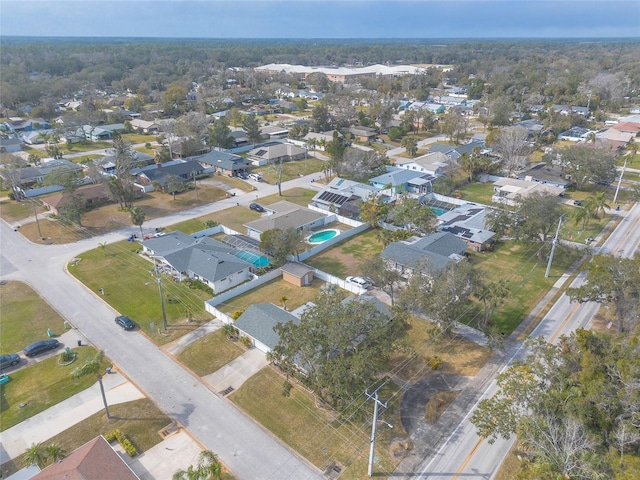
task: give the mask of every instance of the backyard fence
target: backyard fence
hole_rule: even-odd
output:
[[[327,249],[344,240],[362,232],[368,229],[370,225],[360,223],[360,225],[350,230],[343,232],[328,240],[321,243],[306,251],[299,254],[298,257],[292,256],[288,257],[290,261],[303,261]]]

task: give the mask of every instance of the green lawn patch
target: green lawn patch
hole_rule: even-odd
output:
[[[19,202],[14,200],[7,199],[0,202],[0,218],[8,222],[15,222],[29,217],[34,215],[34,208],[32,203],[28,201],[23,201]],[[39,215],[46,210],[38,203],[36,206],[36,211]]]
[[[486,183],[484,184],[475,182],[473,183],[469,183],[459,190],[462,199],[470,202],[488,205],[492,205],[493,183]]]
[[[314,157],[310,157],[309,159],[293,161],[283,163],[283,169],[282,182],[287,181],[302,175],[302,176],[313,173],[321,172],[326,164],[324,161]],[[264,181],[270,184],[275,184],[277,179],[276,173],[273,168],[267,166],[252,169],[252,172],[256,172],[261,174]]]
[[[319,295],[321,287],[326,283],[315,277],[311,285],[303,287],[298,287],[279,278],[271,281],[244,294],[233,298],[216,307],[221,311],[230,315],[237,311],[244,311],[249,305],[261,303],[272,303],[282,307],[282,298],[287,297],[286,306],[289,311],[315,299]]]
[[[31,343],[47,338],[47,331],[50,327],[56,335],[63,332],[64,319],[30,287],[22,282],[12,281],[0,286],[0,326],[1,350],[2,354],[15,353]]]
[[[229,177],[225,175],[216,175],[212,177],[214,181],[223,183],[227,185],[232,188],[236,188],[246,192],[252,191],[254,187],[252,185],[237,177]]]
[[[206,228],[204,224],[207,220],[214,220],[219,224],[223,225],[240,233],[246,234],[246,228],[244,224],[262,217],[260,213],[251,210],[247,207],[243,206],[235,206],[194,219],[188,220],[168,227],[165,231],[179,230],[185,233],[190,234]]]
[[[156,136],[149,134],[128,133],[124,133],[120,135],[122,138],[132,144],[136,144],[147,143],[156,144]]]
[[[355,424],[343,421],[331,411],[318,408],[314,396],[302,388],[294,386],[289,397],[282,396],[282,387],[284,379],[268,366],[249,379],[239,390],[229,395],[230,400],[245,411],[282,441],[319,468],[323,470],[334,461],[346,470],[339,478],[360,479],[366,477],[370,426],[368,421]],[[401,423],[385,412],[383,418],[394,425],[394,430],[380,426],[376,445],[377,471],[390,473],[395,467],[399,460],[393,459],[389,452],[390,436],[398,436],[402,430]],[[381,393],[381,398],[388,399],[392,392],[385,388]]]
[[[308,190],[301,188],[295,188],[283,191],[283,195],[280,197],[277,193],[272,195],[263,197],[259,200],[262,205],[267,205],[281,201],[286,201],[305,207],[307,207],[317,192],[312,190]]]
[[[231,361],[243,354],[246,350],[236,342],[227,339],[222,330],[218,330],[191,344],[178,354],[177,359],[201,377],[213,373]]]
[[[157,332],[163,328],[163,324],[158,287],[155,276],[150,273],[153,269],[153,264],[137,254],[138,245],[122,241],[83,253],[80,257],[80,261],[69,265],[69,271],[95,293],[104,288],[103,299],[119,312],[132,318],[143,331],[160,344],[167,343],[196,328],[201,324],[209,321],[211,317],[204,309],[204,301],[211,297],[207,292],[188,288],[184,283],[177,283],[171,278],[164,276],[162,282],[167,319],[170,326],[166,332]],[[190,307],[194,322],[186,322],[187,307]]]
[[[344,278],[350,275],[360,275],[364,266],[368,260],[381,253],[383,249],[382,244],[377,237],[377,231],[372,228],[363,233],[339,243],[333,247],[318,254],[307,261],[309,265],[336,276]]]
[[[107,419],[103,410],[97,413],[42,443],[45,447],[53,443],[60,445],[68,454],[97,436],[106,434],[118,428],[134,445],[139,453],[143,453],[159,443],[163,438],[158,432],[171,423],[171,419],[165,415],[148,399],[140,399],[135,401],[110,406],[109,408],[112,419]],[[2,465],[2,472],[5,477],[23,467],[22,456]]]
[[[89,387],[96,382],[96,377],[92,374],[82,376],[74,379],[71,374],[75,368],[94,358],[98,352],[92,347],[85,346],[72,349],[77,355],[75,362],[64,367],[58,364],[59,354],[48,359],[10,374],[11,380],[7,384],[0,386],[0,431],[7,429],[34,415],[39,413]],[[104,371],[110,364],[105,358],[101,364],[100,371]]]
[[[97,142],[73,143],[75,144],[63,145],[61,143],[60,147],[65,149],[71,153],[75,153],[92,151],[97,150],[105,150],[113,147],[113,143],[109,141],[95,141]]]

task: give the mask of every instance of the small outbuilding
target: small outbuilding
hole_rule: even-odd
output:
[[[295,262],[289,262],[280,268],[283,274],[283,280],[300,287],[310,285],[314,279],[313,270],[309,267],[303,264]]]

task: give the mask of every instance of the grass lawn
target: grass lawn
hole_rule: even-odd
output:
[[[326,163],[324,161],[314,157],[310,157],[309,159],[293,161],[283,163],[283,172],[282,181],[288,181],[301,175],[305,175],[322,171]],[[258,168],[252,169],[251,172],[258,173],[263,176],[263,181],[270,184],[275,184],[277,179],[274,169],[268,166],[264,166]]]
[[[139,146],[132,149],[134,150],[148,155],[155,156],[157,150],[152,147],[148,148],[145,146]]]
[[[253,191],[253,186],[245,181],[237,177],[229,177],[225,175],[216,175],[212,177],[213,181],[219,182],[229,186],[230,187],[239,189],[245,192]]]
[[[284,190],[281,197],[277,193],[272,195],[263,197],[259,200],[261,205],[269,205],[281,201],[287,201],[296,204],[300,206],[307,207],[311,200],[317,192],[312,190],[308,190],[301,188],[292,188],[294,189]]]
[[[125,133],[121,134],[122,138],[132,144],[141,144],[151,143],[152,145],[157,144],[156,139],[157,136],[148,134],[149,135],[134,133]]]
[[[104,435],[119,428],[134,445],[139,453],[143,453],[160,442],[162,438],[159,431],[171,423],[171,419],[166,416],[148,399],[140,399],[135,401],[109,406],[112,419],[108,420],[103,411],[97,413],[57,435],[43,442],[44,447],[53,443],[60,445],[68,454],[99,435]],[[22,468],[22,457],[19,457],[2,465],[3,477],[8,475]]]
[[[82,219],[83,227],[74,226],[65,226],[54,220],[40,221],[40,226],[45,240],[40,242],[36,223],[23,225],[19,232],[34,243],[69,243],[123,228],[131,225],[131,220],[128,212],[119,210],[119,204],[111,203],[91,210],[85,213]],[[141,208],[145,212],[147,220],[165,216],[169,214],[190,209],[226,198],[226,192],[219,187],[207,185],[198,185],[198,201],[196,199],[194,190],[189,190],[177,195],[175,201],[171,195],[160,192],[152,192],[135,201],[134,205]]]
[[[481,278],[503,278],[507,280],[510,287],[510,294],[506,302],[497,308],[493,318],[492,325],[506,335],[510,334],[525,317],[534,305],[538,302],[570,265],[572,259],[561,255],[555,257],[549,278],[544,277],[547,263],[536,256],[539,246],[535,244],[528,244],[510,241],[498,244],[494,252],[474,252],[469,254],[469,259],[478,271]],[[475,320],[463,317],[463,321],[475,327]]]
[[[77,357],[74,363],[63,367],[58,364],[59,354],[48,359],[12,373],[10,382],[0,387],[0,410],[1,414],[0,431],[7,429],[34,415],[39,413],[89,387],[96,383],[96,378],[94,374],[85,375],[76,379],[71,376],[72,371],[92,359],[97,354],[97,350],[92,347],[84,346],[71,350],[77,353]],[[99,371],[103,371],[111,364],[104,358]],[[21,408],[21,404],[26,404]]]
[[[227,339],[221,329],[206,336],[191,344],[178,354],[177,359],[193,371],[199,376],[204,376],[213,373],[234,359],[243,354],[247,350],[235,342]]]
[[[397,352],[392,359],[392,369],[402,379],[409,382],[414,382],[419,378],[427,377],[432,371],[429,365],[429,359],[438,355],[444,362],[439,372],[457,374],[464,376],[475,376],[491,356],[491,352],[487,349],[458,336],[446,339],[438,337],[432,338],[430,333],[431,325],[426,321],[412,316],[406,342],[409,348],[409,352]]]
[[[324,271],[338,277],[344,278],[349,275],[361,275],[365,263],[376,255],[379,255],[383,249],[382,245],[376,235],[376,230],[370,229],[363,233],[339,243],[333,247],[318,254],[307,261],[309,265]]]
[[[462,188],[458,190],[461,194],[461,198],[467,201],[475,203],[479,203],[487,205],[492,205],[493,185],[492,183],[481,184],[483,183],[474,182],[466,185]]]
[[[158,288],[155,277],[150,274],[152,263],[136,254],[140,246],[125,241],[98,248],[82,254],[78,263],[69,265],[69,271],[95,293],[104,288],[104,300],[119,312],[132,318],[143,331],[160,345],[172,341],[211,319],[210,315],[204,310],[204,301],[212,297],[209,293],[189,288],[183,283],[177,283],[164,275],[162,282],[163,292],[169,329],[165,332],[158,333],[163,324]],[[189,305],[193,316],[193,322],[186,322],[186,310]],[[151,328],[152,321],[156,327]]]
[[[38,202],[31,203],[30,201],[23,201],[19,202],[14,200],[7,199],[0,202],[0,218],[8,222],[13,222],[21,220],[34,215],[34,204],[35,206],[35,210],[39,215],[46,211]]]
[[[45,158],[49,157],[49,155],[44,149],[42,150],[35,148],[27,146],[23,147],[23,151],[29,155],[35,155],[40,158]]]
[[[366,479],[370,426],[368,422],[354,424],[341,421],[333,412],[318,408],[312,395],[298,386],[294,386],[289,397],[282,396],[283,378],[270,367],[266,367],[249,379],[240,389],[227,397],[245,411],[277,437],[323,471],[333,461],[346,468],[340,479]],[[397,437],[401,434],[402,428],[398,416],[397,421],[386,411],[382,417],[394,425],[393,430],[380,426],[376,444],[376,471],[390,473],[399,461],[390,455],[389,450],[391,436]],[[381,398],[390,398],[392,392],[385,388],[381,393]]]
[[[313,300],[319,295],[321,287],[326,283],[322,280],[315,278],[310,286],[298,287],[285,281],[280,278],[271,281],[261,286],[246,293],[233,298],[216,307],[221,311],[230,315],[237,311],[244,311],[249,305],[261,303],[272,303],[282,307],[281,299],[286,296],[286,308],[290,311],[308,302]]]
[[[584,243],[587,238],[591,236],[595,238],[602,230],[611,219],[610,215],[603,215],[600,212],[600,218],[591,220],[584,228],[582,222],[576,223],[570,219],[564,222],[560,230],[560,239],[581,243]],[[567,207],[571,209],[575,207]]]
[[[191,219],[171,226],[165,229],[165,231],[179,230],[188,234],[194,233],[205,228],[204,222],[208,220],[213,220],[223,225],[240,233],[246,233],[246,228],[244,224],[262,217],[260,213],[251,210],[247,207],[243,206],[235,206],[194,219]]]
[[[62,332],[64,319],[54,310],[34,291],[26,283],[11,281],[0,286],[0,326],[1,350],[2,354],[14,353],[31,343],[46,338],[48,328],[51,328],[56,335]]]
[[[108,149],[113,148],[113,143],[110,141],[94,141],[96,142],[77,143],[71,144],[72,148],[69,150],[66,145],[60,145],[60,148],[69,151],[69,153],[75,153],[92,151],[97,150],[104,150]]]

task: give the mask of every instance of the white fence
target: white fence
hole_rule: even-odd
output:
[[[314,273],[314,276],[328,283],[333,284],[350,292],[359,295],[361,295],[367,292],[367,290],[357,285],[340,278],[327,273],[323,271],[317,269],[313,269]]]
[[[346,217],[340,215],[336,213],[329,212],[325,209],[320,208],[312,204],[308,204],[307,207],[311,210],[319,212],[328,215],[325,219],[325,224],[327,224],[336,221],[352,227],[358,227],[364,224],[363,222]]]
[[[238,235],[239,233],[232,229],[228,228],[223,225],[217,225],[217,226],[201,230],[191,235],[195,239],[203,237],[217,234],[221,233],[225,233],[227,235]]]

